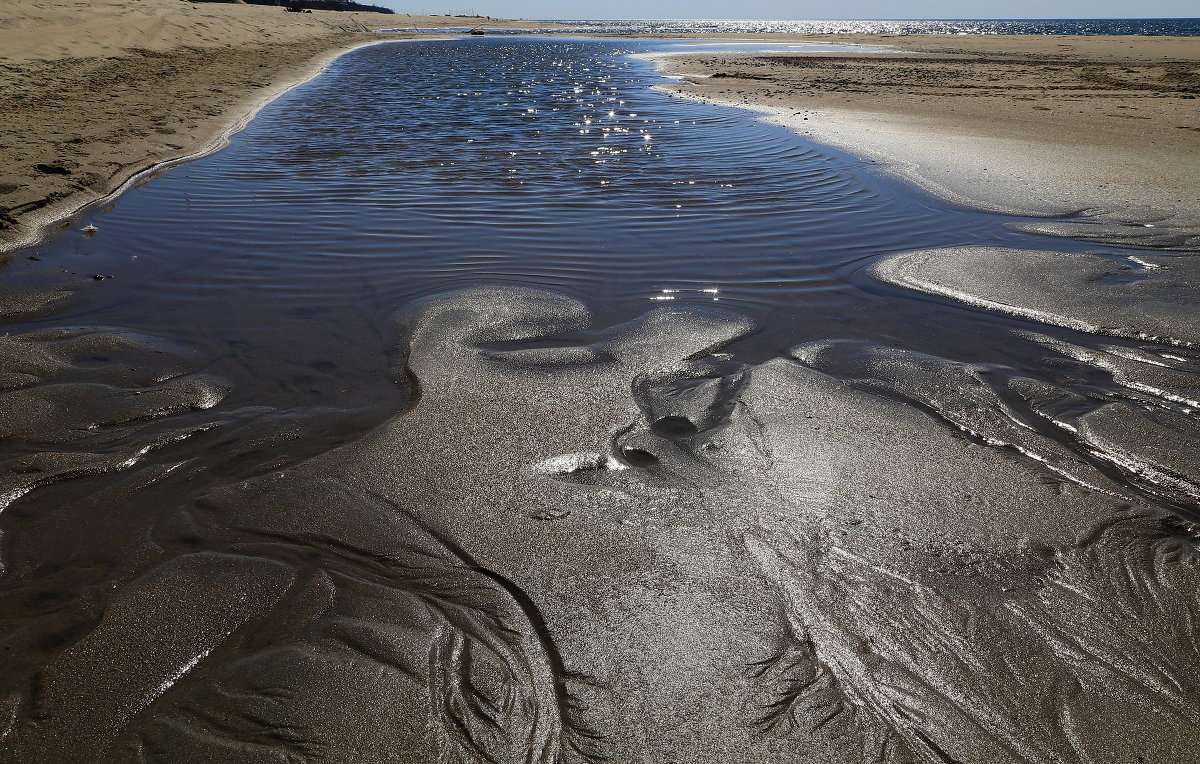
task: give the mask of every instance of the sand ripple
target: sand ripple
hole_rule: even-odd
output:
[[[433,298],[403,315],[402,374],[419,393],[415,405],[360,440],[299,465],[221,487],[161,514],[140,549],[111,561],[98,586],[73,591],[54,576],[9,575],[3,597],[22,628],[8,630],[0,679],[11,722],[2,734],[11,761],[540,761],[651,761],[668,749],[686,761],[979,762],[1110,762],[1126,756],[1164,762],[1196,758],[1199,647],[1195,642],[1197,541],[1189,525],[1148,504],[1071,446],[1029,425],[1039,416],[1074,422],[1088,443],[1121,436],[1101,421],[1113,409],[994,366],[972,365],[855,342],[809,344],[761,365],[740,364],[721,349],[754,327],[731,311],[661,308],[627,324],[598,329],[582,303],[558,294],[527,289],[479,288]]]

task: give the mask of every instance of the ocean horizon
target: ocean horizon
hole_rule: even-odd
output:
[[[967,35],[1136,35],[1159,36],[1200,36],[1200,18],[1127,18],[1121,19],[952,19],[847,20],[659,19],[624,20],[544,19],[547,23],[567,25],[571,30],[554,29],[599,34],[655,34],[674,33],[751,34],[775,33],[782,34],[944,34]],[[527,30],[505,30],[511,33],[527,33]]]

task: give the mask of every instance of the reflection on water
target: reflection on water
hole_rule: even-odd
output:
[[[998,216],[953,209],[862,171],[864,165],[811,146],[784,130],[762,126],[744,114],[674,99],[646,88],[656,79],[647,64],[616,55],[628,49],[601,42],[488,39],[378,46],[346,56],[326,75],[275,103],[222,153],[175,169],[122,199],[113,211],[90,217],[102,231],[89,242],[68,234],[42,249],[41,256],[118,276],[91,303],[98,318],[159,322],[228,295],[220,314],[204,316],[214,335],[251,330],[300,310],[345,312],[369,302],[391,310],[411,299],[480,281],[512,281],[554,288],[585,299],[616,315],[638,313],[660,290],[720,286],[723,300],[760,317],[835,315],[862,304],[862,292],[846,281],[865,258],[914,246],[987,243],[1012,244],[1034,238],[1006,231]],[[193,332],[192,322],[167,319],[170,332]]]
[[[761,125],[749,114],[673,98],[648,88],[659,79],[649,64],[626,55],[668,48],[676,43],[494,37],[373,46],[338,59],[329,72],[275,102],[220,153],[174,168],[33,250],[36,261],[19,259],[9,271],[57,269],[86,282],[70,313],[11,327],[14,332],[42,326],[80,325],[114,327],[178,343],[198,355],[203,372],[221,377],[230,391],[218,410],[261,405],[292,412],[360,411],[362,420],[331,414],[331,420],[370,422],[404,407],[404,392],[394,385],[391,316],[419,298],[486,281],[546,287],[586,301],[602,325],[628,319],[656,305],[721,304],[755,319],[762,328],[733,348],[751,361],[770,357],[797,343],[834,337],[892,343],[944,357],[993,362],[1044,375],[1041,348],[1013,340],[1013,320],[928,299],[874,282],[860,271],[880,255],[909,249],[956,245],[1035,246],[1040,237],[1004,227],[1012,219],[953,207],[873,172],[870,164],[810,144],[784,129]],[[1061,239],[1055,247],[1081,249],[1084,245]]]
[[[1200,33],[1200,21],[1194,18],[1130,18],[1124,19],[945,19],[863,20],[642,19],[638,20],[565,20],[558,22],[577,32],[596,34],[672,34],[688,33],[731,34],[767,33],[784,34],[932,34],[955,35],[976,34],[1089,35],[1124,35],[1129,34],[1194,36]]]
[[[864,275],[888,253],[959,244],[959,257],[994,258],[1046,241],[1001,217],[955,208],[876,175],[868,166],[736,113],[651,92],[652,69],[607,42],[506,39],[379,46],[359,51],[269,108],[228,150],[163,174],[9,265],[12,280],[63,276],[80,290],[50,317],[11,323],[0,341],[0,651],[0,759],[88,764],[99,761],[667,761],[1049,761],[1070,750],[1078,762],[1197,760],[1196,534],[1177,518],[1196,508],[1194,352],[1045,326],[905,291]],[[1122,288],[1123,261],[1169,273],[1173,263],[1109,249],[1093,271]]]
[[[898,49],[885,47],[856,44],[829,44],[810,42],[797,42],[785,39],[779,40],[706,38],[672,43],[664,40],[659,47],[659,52],[685,54],[716,52],[724,53],[741,52],[765,53],[772,52],[813,53],[902,53]]]

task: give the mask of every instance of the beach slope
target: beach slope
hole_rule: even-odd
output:
[[[1194,226],[1200,189],[1200,38],[1127,36],[1051,36],[825,35],[788,41],[886,46],[890,53],[738,53],[675,55],[664,58],[665,69],[688,76],[674,91],[688,96],[766,110],[775,120],[817,140],[874,159],[909,180],[956,201],[1001,212],[1032,215],[1054,215],[1080,211],[1130,220],[1171,219]]]
[[[288,88],[312,75],[338,53],[372,41],[421,37],[416,28],[534,26],[521,22],[469,17],[431,17],[351,12],[288,13],[281,7],[168,0],[10,0],[0,5],[0,129],[0,251],[30,243],[45,225],[115,191],[137,174],[160,164],[213,150],[262,106]],[[378,35],[380,29],[408,30]]]

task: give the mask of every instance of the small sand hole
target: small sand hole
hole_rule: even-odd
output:
[[[698,427],[685,417],[671,415],[659,418],[651,424],[651,430],[657,435],[670,439],[689,437],[698,433]]]
[[[625,462],[634,467],[649,467],[658,463],[658,458],[649,452],[641,449],[633,448],[624,448],[621,452],[621,456]]]

